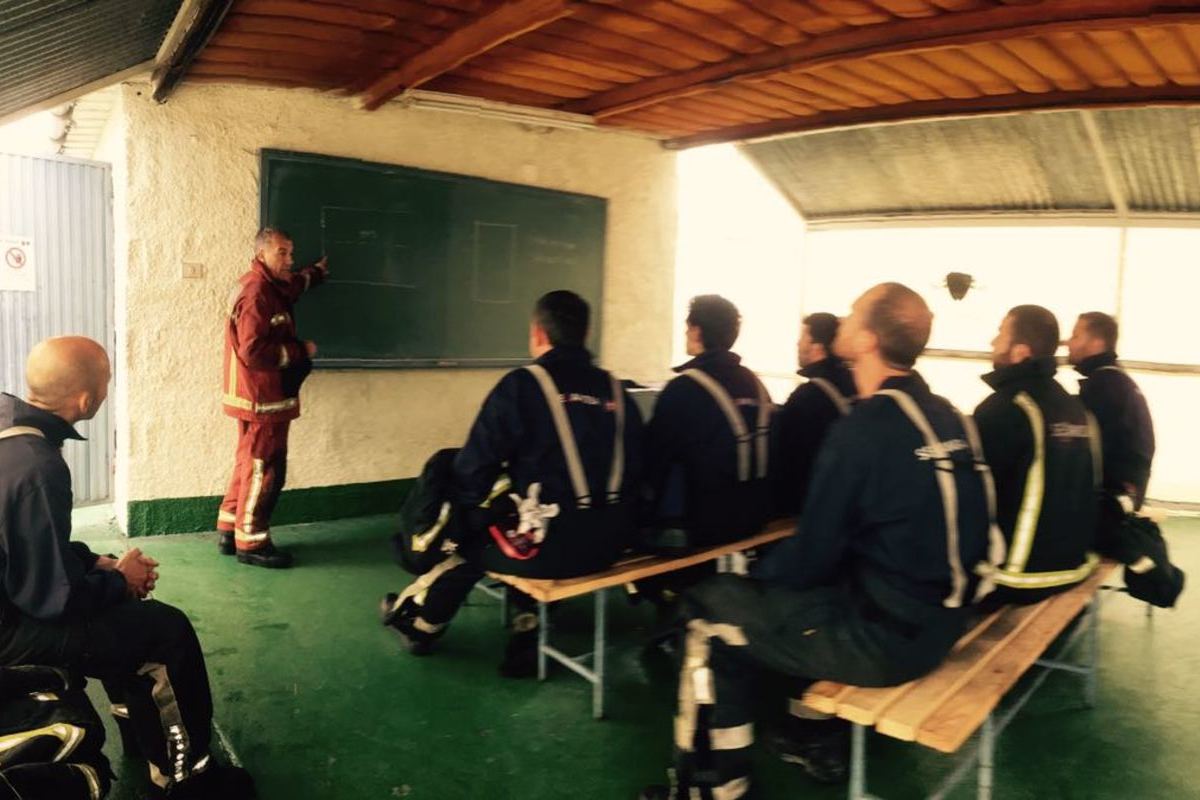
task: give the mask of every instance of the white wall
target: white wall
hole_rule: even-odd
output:
[[[355,110],[349,101],[306,91],[224,86],[186,86],[162,106],[151,101],[146,85],[126,85],[120,106],[127,161],[127,231],[117,234],[119,315],[118,416],[123,433],[118,450],[119,501],[223,494],[231,463],[235,429],[219,406],[223,326],[230,290],[250,260],[259,207],[259,150],[267,146],[406,165],[602,196],[610,199],[604,287],[602,364],[627,377],[659,378],[668,366],[675,230],[675,156],[650,140],[623,134],[545,129],[465,115],[389,106],[372,113]],[[304,415],[292,430],[288,486],[295,488],[413,477],[433,448],[459,444],[484,395],[501,373],[478,370],[318,371],[303,389]],[[181,278],[182,261],[201,261],[207,270],[202,280]],[[109,142],[105,153],[119,159],[119,147]]]

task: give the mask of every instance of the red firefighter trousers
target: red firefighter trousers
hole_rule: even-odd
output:
[[[286,478],[287,443],[289,422],[262,423],[237,420],[238,436],[234,471],[225,497],[220,507],[217,527],[221,532],[234,532],[236,547],[240,551],[254,551],[270,544],[270,519]]]

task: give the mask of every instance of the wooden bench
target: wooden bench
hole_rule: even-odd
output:
[[[794,529],[794,520],[778,520],[768,525],[762,533],[736,542],[696,551],[681,557],[638,555],[620,561],[610,568],[595,574],[562,580],[526,578],[489,572],[490,577],[532,596],[538,603],[539,622],[538,667],[539,680],[546,680],[548,658],[564,665],[593,684],[593,716],[598,719],[604,715],[606,624],[606,597],[608,589],[654,576],[665,574],[741,552],[787,537]],[[587,594],[595,594],[594,650],[590,653],[576,656],[567,655],[549,643],[547,604]]]
[[[1072,589],[1030,606],[1006,606],[983,618],[961,638],[943,664],[929,675],[901,686],[885,688],[863,688],[825,681],[812,684],[802,702],[815,711],[833,714],[853,723],[849,797],[853,800],[874,798],[866,789],[866,730],[873,727],[879,734],[914,742],[948,754],[956,753],[978,729],[980,733],[976,747],[928,798],[945,798],[977,762],[977,797],[985,800],[992,795],[995,741],[1052,670],[1066,671],[1084,676],[1087,706],[1095,705],[1100,588],[1117,564],[1104,560],[1087,580]],[[1031,683],[1001,714],[997,709],[1002,699],[1026,672],[1033,666],[1044,668]],[[1043,655],[1081,612],[1086,618],[1052,658]],[[1087,637],[1087,651],[1081,663],[1068,663],[1060,657],[1083,636]]]

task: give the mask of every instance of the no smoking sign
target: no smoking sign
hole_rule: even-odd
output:
[[[3,256],[0,266],[0,291],[35,291],[36,287],[35,265],[32,240],[28,237],[4,235],[0,233],[0,252]]]

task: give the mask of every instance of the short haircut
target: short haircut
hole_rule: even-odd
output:
[[[265,226],[258,231],[255,238],[255,253],[270,246],[271,242],[274,238],[278,238],[288,241],[292,241],[292,237],[286,232],[281,229],[270,226]]]
[[[699,327],[702,344],[706,350],[730,350],[739,336],[741,318],[737,307],[729,300],[718,295],[698,295],[691,300],[686,321],[687,325]]]
[[[825,347],[827,352],[832,352],[832,345],[836,337],[839,326],[839,320],[835,315],[823,312],[818,312],[806,316],[802,322],[808,328],[810,340],[815,344],[819,344]]]
[[[545,294],[536,301],[533,316],[534,322],[544,330],[552,346],[570,346],[583,347],[589,329],[590,311],[588,303],[576,293],[566,290],[556,290]]]
[[[1006,316],[1011,319],[1011,345],[1024,344],[1030,348],[1032,357],[1037,358],[1053,357],[1058,347],[1060,339],[1058,322],[1054,314],[1042,306],[1027,304],[1017,306],[1011,309]]]
[[[1112,316],[1102,312],[1094,311],[1080,314],[1079,321],[1083,322],[1086,330],[1093,336],[1100,339],[1105,343],[1106,351],[1116,351],[1119,329],[1117,320]]]
[[[878,285],[881,294],[866,314],[865,327],[877,337],[881,354],[885,361],[894,368],[910,370],[927,345],[931,330],[932,314],[922,297],[914,291],[901,283],[889,282]]]

